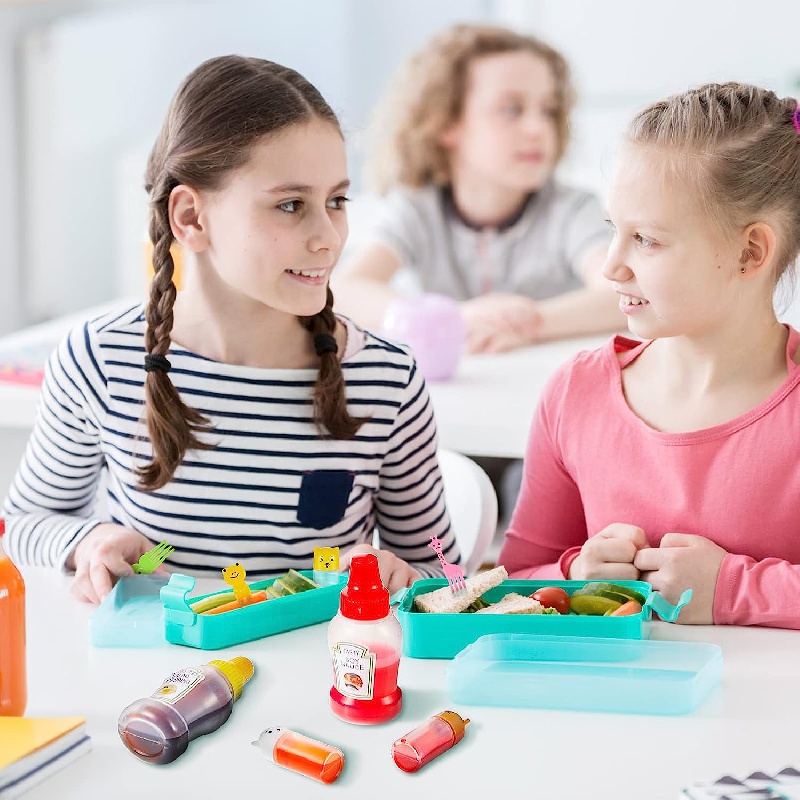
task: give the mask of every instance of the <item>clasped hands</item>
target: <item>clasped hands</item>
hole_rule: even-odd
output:
[[[524,296],[506,293],[491,293],[461,303],[461,308],[467,327],[467,350],[471,353],[496,353],[508,351],[535,342],[539,337],[542,318],[535,301]]]
[[[716,582],[722,562],[727,552],[721,547],[703,536],[681,533],[668,533],[663,536],[658,547],[651,547],[643,530],[633,525],[622,523],[613,523],[588,540],[570,567],[569,578],[575,580],[641,580],[648,583],[671,603],[676,604],[682,592],[689,587],[693,590],[692,600],[680,613],[678,622],[686,624],[713,624],[713,607]]]

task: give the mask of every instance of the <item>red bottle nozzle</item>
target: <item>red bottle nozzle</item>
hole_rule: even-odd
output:
[[[389,593],[381,581],[377,557],[372,554],[355,555],[351,560],[349,577],[347,585],[340,594],[340,610],[342,615],[348,618],[358,620],[374,620],[389,616]]]

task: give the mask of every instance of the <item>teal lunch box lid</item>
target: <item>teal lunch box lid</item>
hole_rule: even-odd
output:
[[[414,597],[448,585],[444,577],[417,580],[410,588],[394,596],[394,600],[400,599],[397,614],[403,630],[403,655],[420,658],[453,658],[457,653],[483,635],[499,633],[519,633],[587,637],[605,637],[625,639],[641,639],[649,636],[649,621],[653,610],[665,621],[675,621],[680,610],[691,599],[691,590],[686,590],[675,607],[667,601],[646,582],[620,580],[612,582],[634,589],[645,597],[642,611],[638,614],[619,617],[569,614],[565,615],[520,614],[426,613],[413,610]],[[482,595],[487,602],[494,603],[510,592],[528,595],[545,586],[560,586],[569,594],[593,581],[545,580],[521,580],[509,579]]]
[[[159,591],[167,584],[169,576],[162,574],[142,574],[120,578],[107,596],[91,616],[89,622],[90,643],[95,647],[116,648],[136,648],[166,646],[164,635],[164,610]]]
[[[720,682],[722,671],[722,652],[719,646],[707,643],[519,634],[494,634],[480,637],[456,656],[446,669],[447,688],[451,701],[463,705],[482,705],[622,713],[678,715],[693,712]]]
[[[219,614],[208,615],[195,613],[189,605],[218,592],[186,598],[195,587],[195,577],[174,573],[160,594],[164,609],[164,625],[163,634],[168,642],[208,650],[224,648],[332,619],[338,611],[340,591],[347,584],[348,574],[339,574],[337,583],[294,594],[259,602]],[[266,589],[277,577],[247,584],[252,591]],[[313,579],[313,570],[299,570],[300,575]]]

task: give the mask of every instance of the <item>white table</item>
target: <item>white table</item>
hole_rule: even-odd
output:
[[[95,650],[88,644],[87,627],[91,609],[70,597],[67,578],[41,568],[26,568],[28,622],[29,716],[85,715],[93,751],[29,792],[30,799],[177,797],[221,799],[241,797],[369,797],[472,798],[502,791],[504,797],[535,797],[544,800],[673,800],[689,782],[798,765],[797,727],[800,716],[800,633],[769,629],[654,625],[653,638],[716,642],[724,649],[723,685],[692,715],[676,717],[621,715],[456,706],[452,709],[472,719],[463,742],[413,776],[400,772],[388,756],[391,743],[431,715],[450,707],[443,676],[448,661],[402,658],[399,675],[405,703],[399,718],[380,727],[353,726],[334,718],[327,706],[330,672],[324,623],[222,651],[203,651],[171,645],[149,650]],[[171,765],[160,767],[140,763],[121,745],[116,728],[120,711],[135,699],[149,695],[172,670],[238,654],[252,658],[257,670],[223,728],[190,743],[188,751]],[[327,787],[271,764],[250,744],[269,724],[279,724],[343,748],[346,759],[345,771],[336,783]]]
[[[453,379],[446,382],[432,382],[428,384],[434,406],[440,445],[468,455],[523,458],[533,414],[545,383],[558,367],[580,351],[599,347],[609,340],[610,334],[578,338],[545,343],[502,354],[468,356],[463,358]]]

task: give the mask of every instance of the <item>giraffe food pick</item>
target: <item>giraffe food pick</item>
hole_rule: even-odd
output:
[[[456,592],[465,589],[466,587],[464,574],[460,566],[451,564],[447,562],[443,555],[442,548],[442,543],[438,537],[433,536],[428,546],[434,549],[442,566],[444,575],[447,580],[452,592]]]

